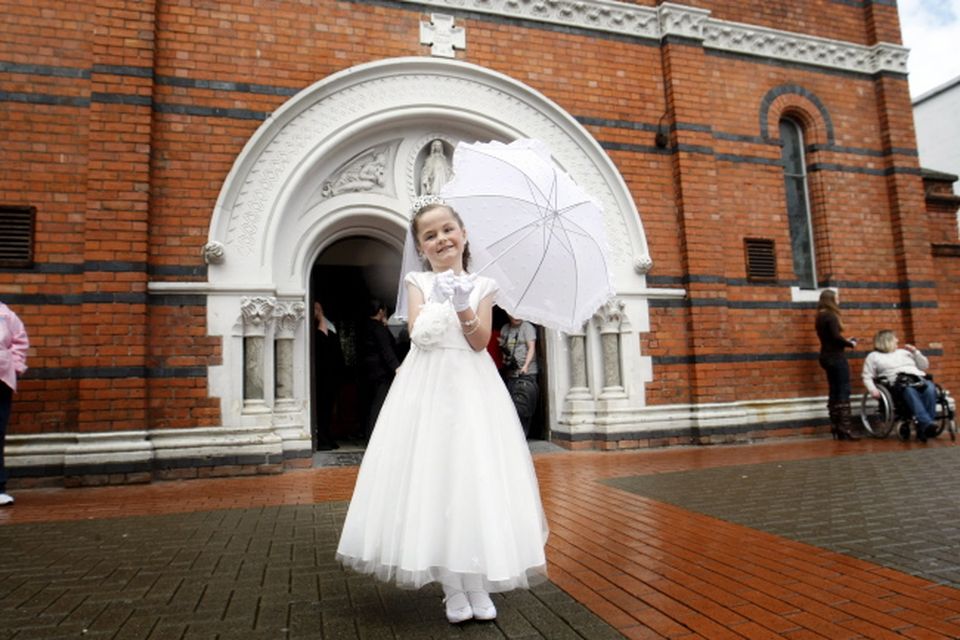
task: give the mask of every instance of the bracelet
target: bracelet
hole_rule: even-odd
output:
[[[474,327],[478,325],[479,321],[478,317],[474,316],[472,319],[465,321],[461,321],[461,325],[466,328]]]
[[[468,331],[464,331],[463,334],[466,338],[467,337],[478,331],[479,327],[478,323],[474,322],[472,328]]]

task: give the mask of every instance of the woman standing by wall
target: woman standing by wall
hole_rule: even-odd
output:
[[[856,339],[848,339],[843,336],[843,325],[836,293],[828,288],[821,293],[818,304],[815,327],[821,345],[819,363],[826,373],[829,389],[828,410],[831,423],[831,432],[834,438],[841,439],[859,440],[860,436],[853,428],[851,423],[850,394],[850,370],[845,351],[847,347],[856,347]]]
[[[11,412],[12,398],[17,386],[17,378],[27,370],[26,359],[29,342],[23,323],[15,313],[0,301],[0,507],[13,504],[14,498],[6,493],[7,475],[4,464],[4,446],[6,431]]]

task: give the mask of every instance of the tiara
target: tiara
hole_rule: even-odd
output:
[[[427,206],[432,205],[446,205],[445,201],[440,196],[433,194],[423,194],[414,199],[410,211],[411,217]]]

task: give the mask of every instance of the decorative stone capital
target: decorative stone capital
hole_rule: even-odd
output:
[[[614,298],[604,304],[594,317],[596,318],[600,326],[601,333],[619,333],[621,325],[625,318],[625,304],[622,300]]]
[[[461,27],[455,27],[453,16],[442,14],[431,14],[430,22],[420,21],[420,44],[431,45],[431,55],[441,57],[451,58],[455,57],[454,48],[462,50],[466,48],[465,30]]]
[[[215,241],[210,241],[203,246],[201,253],[205,263],[209,265],[211,264],[218,265],[223,263],[225,259],[225,247],[221,242]]]
[[[265,336],[266,328],[271,321],[276,303],[275,297],[243,297],[241,300],[241,313],[243,326],[244,336]]]
[[[672,36],[701,41],[704,39],[704,28],[711,11],[668,3],[664,3],[657,8],[661,39]]]
[[[305,316],[305,311],[306,307],[304,301],[279,301],[274,311],[274,316],[276,320],[276,337],[279,339],[292,339],[298,326]]]
[[[635,259],[634,264],[634,270],[637,274],[642,275],[649,273],[652,269],[654,264],[652,259],[648,254]]]

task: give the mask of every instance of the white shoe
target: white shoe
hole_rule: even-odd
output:
[[[10,495],[6,493],[0,493],[0,506],[5,506],[14,504],[14,498]]]
[[[443,599],[446,606],[446,617],[451,624],[458,624],[474,617],[474,613],[465,593],[463,592],[457,592]]]
[[[473,617],[479,620],[492,620],[496,618],[497,612],[495,607],[488,593],[481,591],[471,591],[466,594],[473,613]]]

